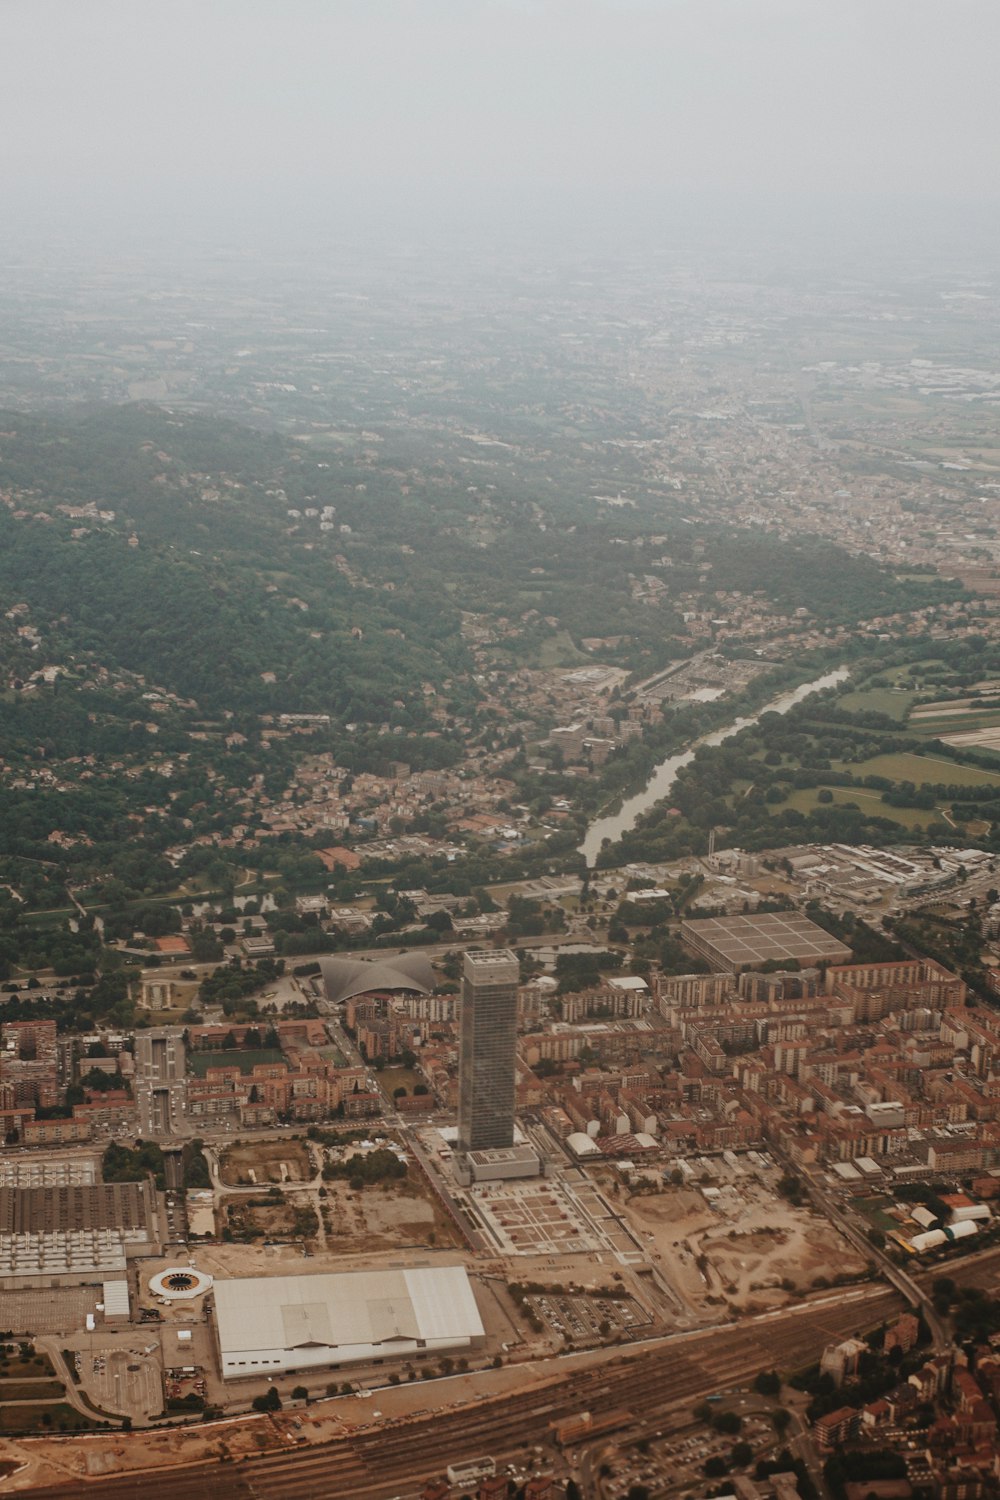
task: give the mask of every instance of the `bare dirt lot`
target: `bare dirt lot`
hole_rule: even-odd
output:
[[[863,1274],[864,1262],[830,1225],[807,1209],[795,1208],[762,1183],[746,1181],[721,1187],[712,1207],[698,1190],[670,1187],[657,1194],[635,1196],[626,1202],[626,1217],[662,1265],[663,1273],[690,1309],[701,1311],[728,1305],[733,1311],[752,1312],[781,1306],[793,1297],[840,1278]]]
[[[307,1193],[304,1197],[300,1195],[290,1202],[279,1196],[272,1199],[268,1196],[242,1195],[227,1196],[224,1207],[230,1230],[238,1237],[256,1234],[269,1239],[281,1239],[292,1238],[313,1241],[319,1229],[316,1213],[311,1201],[311,1195]]]
[[[434,1201],[425,1194],[418,1183],[408,1178],[355,1191],[342,1181],[327,1183],[327,1197],[322,1206],[328,1249],[332,1251],[387,1250],[409,1245],[448,1247],[459,1243],[450,1223]]]
[[[308,1150],[302,1142],[282,1139],[233,1145],[226,1150],[220,1161],[220,1176],[225,1184],[232,1186],[309,1181],[314,1174]]]

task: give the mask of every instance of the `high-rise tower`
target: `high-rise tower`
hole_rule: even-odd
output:
[[[458,1148],[460,1153],[512,1147],[514,1139],[517,991],[520,971],[517,956],[507,949],[465,952],[460,1029],[458,1129]]]

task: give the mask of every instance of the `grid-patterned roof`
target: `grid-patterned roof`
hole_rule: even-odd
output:
[[[726,965],[736,969],[769,961],[795,959],[806,966],[824,959],[839,963],[846,961],[852,950],[809,919],[794,911],[744,916],[699,919],[683,923],[681,936],[703,949],[710,948]]]

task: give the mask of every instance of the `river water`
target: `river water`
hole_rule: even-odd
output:
[[[750,716],[736,718],[733,722],[694,741],[689,748],[662,761],[654,770],[644,789],[623,802],[618,812],[595,820],[589,827],[580,849],[588,865],[592,867],[605,839],[615,841],[634,826],[640,815],[668,796],[673,786],[678,771],[693,759],[696,751],[701,745],[716,746],[757,721],[766,713],[774,712],[782,714],[811,694],[844,681],[849,675],[849,668],[843,666],[781,695],[763,706]]]

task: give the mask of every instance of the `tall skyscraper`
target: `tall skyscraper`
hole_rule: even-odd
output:
[[[517,991],[520,971],[517,957],[509,949],[465,952],[460,1029],[458,1128],[458,1148],[460,1153],[512,1147],[514,1139]]]

